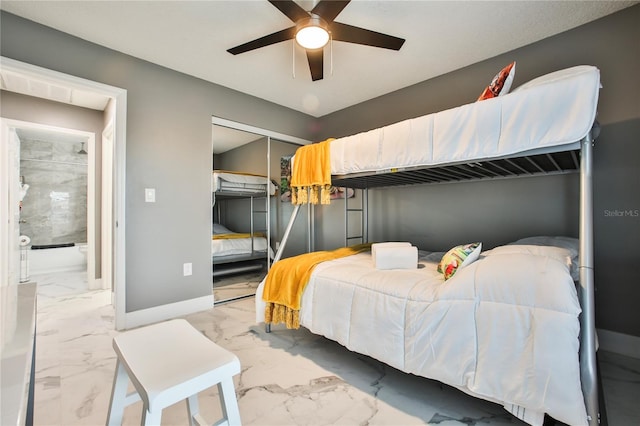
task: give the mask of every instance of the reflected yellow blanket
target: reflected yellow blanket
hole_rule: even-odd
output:
[[[251,234],[249,233],[229,233],[225,234],[216,234],[212,235],[212,239],[214,240],[223,239],[236,239],[251,238]],[[265,237],[264,233],[254,233],[253,236],[256,237]]]
[[[290,186],[291,186],[291,198],[292,204],[330,204],[331,170],[330,144],[333,139],[333,137],[322,142],[304,146],[297,149],[294,160]],[[307,196],[309,189],[310,197]]]
[[[263,299],[267,304],[265,311],[265,323],[285,323],[287,328],[299,328],[299,313],[302,294],[316,265],[322,262],[352,255],[363,251],[370,250],[371,244],[367,243],[338,249],[330,251],[321,251],[304,254],[281,260],[273,264],[266,278],[263,294]]]

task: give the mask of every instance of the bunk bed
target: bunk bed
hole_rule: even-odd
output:
[[[212,241],[211,245],[213,272],[214,277],[261,269],[267,259],[273,258],[274,254],[268,242],[269,234],[268,213],[264,201],[261,208],[257,206],[259,200],[267,199],[275,194],[277,186],[267,177],[248,173],[214,170],[212,174],[212,206],[214,210],[214,221],[212,229]],[[249,232],[244,233],[233,231],[220,223],[223,213],[221,206],[225,201],[244,199],[248,200]],[[256,231],[254,218],[256,214],[264,215],[264,230]]]
[[[247,173],[219,170],[212,171],[212,190],[214,194],[214,201],[216,193],[220,196],[234,196],[245,197],[251,195],[264,196],[268,192],[271,196],[275,194],[277,186],[265,176]]]
[[[571,425],[600,424],[596,354],[593,264],[592,145],[600,130],[595,118],[600,86],[599,70],[591,66],[579,66],[543,75],[502,96],[405,121],[330,142],[331,184],[354,188],[372,188],[399,185],[569,173],[580,173],[580,202],[579,235],[572,249],[554,241],[520,241],[486,251],[447,281],[434,270],[442,253],[420,253],[420,269],[390,271],[374,269],[370,251],[318,264],[302,292],[299,312],[300,325],[338,342],[353,351],[366,354],[407,372],[439,380],[474,396],[502,404],[511,413],[530,424],[541,424],[545,415]],[[265,280],[260,284],[255,298],[257,322],[265,321]],[[277,264],[300,206],[296,205],[270,272]],[[511,265],[512,261],[524,268],[524,275]],[[490,310],[490,305],[500,306],[502,310]]]

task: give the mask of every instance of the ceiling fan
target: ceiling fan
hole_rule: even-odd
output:
[[[404,39],[361,28],[334,21],[340,12],[349,4],[350,0],[341,1],[331,0],[321,0],[308,12],[292,0],[270,0],[268,1],[297,25],[290,27],[242,44],[227,50],[230,53],[235,55],[295,38],[298,43],[305,49],[313,81],[321,80],[323,76],[323,47],[328,43],[328,39],[395,50],[399,50],[405,41]],[[312,37],[311,41],[306,41],[305,34]]]

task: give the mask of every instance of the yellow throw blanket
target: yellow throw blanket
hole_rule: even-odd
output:
[[[236,239],[251,238],[251,234],[249,233],[229,233],[225,234],[216,234],[212,235],[212,239],[214,240],[223,239]],[[253,236],[256,237],[265,237],[264,233],[254,233]]]
[[[290,186],[291,186],[291,196],[292,204],[330,204],[331,168],[330,144],[333,139],[331,138],[325,141],[301,147],[297,149],[294,160]],[[308,190],[310,191],[310,199],[307,195]]]
[[[371,244],[367,243],[338,249],[330,251],[321,251],[304,254],[284,259],[274,263],[267,276],[262,296],[267,305],[265,309],[265,323],[285,323],[287,328],[299,328],[299,313],[302,294],[316,265],[322,262],[352,255],[363,251],[370,250]]]

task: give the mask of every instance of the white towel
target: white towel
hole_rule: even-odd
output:
[[[372,244],[371,248],[371,252],[372,258],[375,262],[377,250],[379,248],[390,247],[411,246],[411,242],[385,242],[381,243],[376,243]]]
[[[395,269],[417,269],[418,253],[417,247],[409,245],[397,245],[399,246],[378,247],[373,258],[375,268],[382,270]]]

